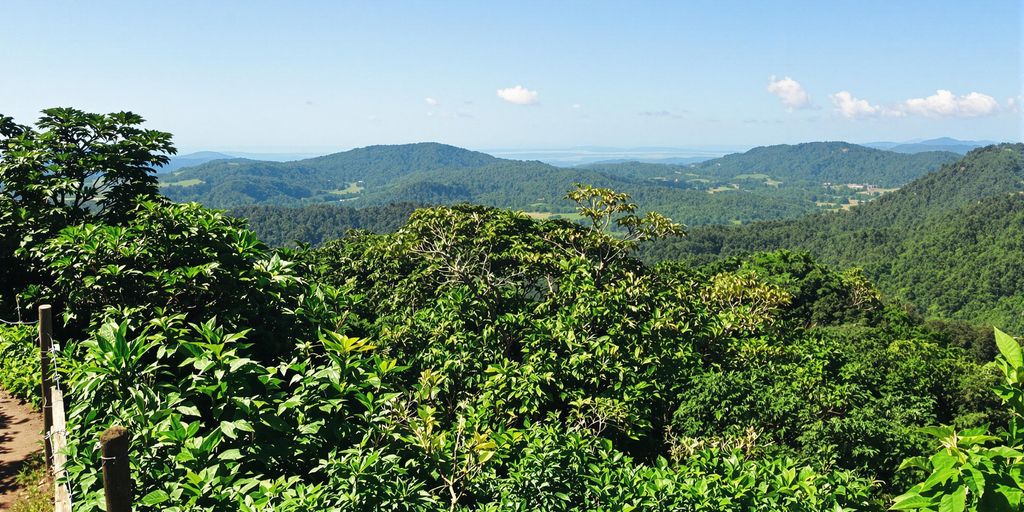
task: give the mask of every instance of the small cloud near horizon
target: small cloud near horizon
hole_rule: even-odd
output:
[[[496,92],[498,97],[507,102],[519,105],[534,105],[538,103],[538,92],[534,90],[530,90],[520,85],[512,87],[499,89]]]
[[[424,98],[425,103],[426,103],[431,106],[436,106],[440,104],[440,101],[432,97],[426,97],[427,98]]]

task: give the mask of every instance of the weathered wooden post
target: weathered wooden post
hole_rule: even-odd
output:
[[[52,383],[50,364],[50,352],[52,345],[53,328],[51,306],[46,304],[38,306],[38,337],[40,350],[41,382],[41,389],[42,405],[44,416],[44,449],[47,466],[53,465],[53,452],[49,436],[53,424],[52,405],[50,390]]]
[[[102,470],[107,512],[130,512],[132,508],[132,495],[129,458],[129,432],[124,427],[113,425],[103,432],[100,438],[103,465]]]

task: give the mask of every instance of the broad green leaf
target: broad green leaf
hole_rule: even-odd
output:
[[[928,471],[930,467],[926,458],[918,456],[905,459],[898,468],[898,472],[910,468],[916,468]]]
[[[896,498],[893,505],[890,508],[890,510],[910,510],[919,509],[931,506],[933,504],[933,500],[924,497],[914,492],[910,492]]]
[[[222,460],[237,460],[242,458],[242,454],[241,454],[239,449],[229,449],[219,454],[218,458]]]
[[[1024,357],[1020,345],[1015,339],[997,328],[994,329],[996,343],[999,350],[1002,355],[1012,367],[1019,368],[1024,365]]]
[[[140,504],[147,506],[152,506],[157,505],[166,501],[170,499],[170,497],[165,491],[161,490],[156,490],[151,492],[146,495],[140,500]]]
[[[939,512],[964,512],[966,504],[967,487],[961,486],[951,493],[944,495],[941,500],[939,506]]]

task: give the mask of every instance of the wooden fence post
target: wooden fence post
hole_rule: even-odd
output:
[[[53,329],[51,305],[46,304],[38,306],[38,338],[40,350],[41,384],[42,407],[44,415],[44,432],[47,436],[44,440],[44,449],[47,467],[53,464],[53,453],[49,435],[53,424],[52,405],[50,390],[52,383],[50,364],[50,351],[52,344]]]
[[[63,481],[66,477],[65,467],[67,463],[66,449],[67,445],[66,422],[63,399],[63,393],[59,386],[50,388],[50,395],[53,424],[49,434],[49,442],[53,455],[53,465],[55,512],[71,512],[72,506],[69,487],[65,485]]]
[[[130,512],[132,508],[132,487],[128,452],[129,448],[129,432],[123,427],[114,425],[104,431],[100,438],[103,465],[102,470],[107,512]]]

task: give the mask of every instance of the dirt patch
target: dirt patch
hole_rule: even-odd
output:
[[[33,457],[38,457],[42,450],[42,436],[43,424],[40,412],[32,410],[30,406],[0,390],[0,510],[7,509],[23,491],[16,480],[18,474]]]

